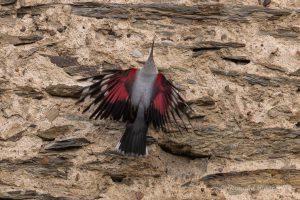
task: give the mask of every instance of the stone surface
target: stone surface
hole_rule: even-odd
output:
[[[39,194],[35,191],[34,190],[20,191],[16,190],[14,191],[9,191],[4,193],[0,193],[0,198],[3,199],[8,199],[12,200],[17,199],[15,200],[30,199],[34,199],[49,200],[47,199],[56,200],[67,200],[72,198],[62,197],[55,197],[49,194]]]
[[[15,94],[19,96],[21,96],[27,98],[39,99],[39,100],[43,98],[43,93],[29,86],[21,86],[15,89],[14,90]]]
[[[96,0],[91,3],[81,0],[0,0],[0,175],[0,199],[235,199],[300,199],[299,186],[300,154],[300,80],[299,76],[300,56],[300,2],[293,0],[252,1],[222,0],[195,1],[191,0],[162,1],[146,0],[122,0],[104,1]],[[156,65],[179,89],[194,111],[189,113],[190,123],[188,130],[179,132],[174,129],[159,133],[150,128],[148,140],[149,156],[141,158],[124,157],[116,152],[115,148],[124,130],[125,124],[108,120],[89,120],[89,113],[82,114],[82,106],[75,105],[78,92],[89,83],[78,79],[98,74],[105,69],[126,69],[130,67],[142,67],[155,34],[156,38],[154,54]]]
[[[250,63],[250,60],[247,58],[243,56],[223,56],[222,58],[225,60],[233,62],[237,64],[245,65]]]
[[[37,135],[44,140],[49,141],[55,140],[58,137],[63,135],[64,134],[68,133],[73,127],[72,125],[65,125],[61,126],[55,126],[43,131],[38,132]]]
[[[143,56],[139,49],[135,48],[132,52],[132,56],[136,58],[142,57]]]
[[[55,141],[54,142],[47,145],[46,145],[44,149],[50,151],[58,151],[72,149],[80,148],[89,144],[91,143],[86,139],[84,138],[71,138],[63,140]]]
[[[0,3],[0,5],[7,5],[16,3],[17,0],[1,0]]]
[[[45,91],[51,95],[54,96],[61,97],[65,97],[78,98],[80,96],[80,92],[82,89],[82,87],[77,85],[67,86],[69,85],[60,84],[56,84],[58,85],[50,85],[45,88]]]

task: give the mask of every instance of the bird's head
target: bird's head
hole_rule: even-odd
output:
[[[155,37],[154,37],[151,48],[149,56],[142,69],[142,70],[144,73],[155,74],[158,72],[157,68],[154,61],[153,53],[154,47],[154,43]]]

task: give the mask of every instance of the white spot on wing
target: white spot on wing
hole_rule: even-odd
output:
[[[110,77],[114,75],[115,74],[107,74],[109,75],[105,75],[103,78],[105,79]]]
[[[87,94],[90,89],[88,86],[87,88],[85,88],[82,92],[82,94]]]
[[[105,85],[101,88],[101,92],[107,89],[107,85]]]
[[[172,91],[173,96],[177,97],[178,95],[178,94],[174,89],[170,90]]]
[[[101,85],[106,83],[111,79],[107,79],[103,81],[101,81]]]
[[[121,143],[119,141],[118,143],[115,148],[116,148],[116,150],[120,151],[119,146],[120,148]]]
[[[89,101],[91,97],[91,95],[87,95],[89,96],[85,97],[84,101]]]

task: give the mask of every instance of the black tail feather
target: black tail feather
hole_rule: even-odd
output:
[[[117,150],[123,154],[131,156],[144,156],[148,154],[147,152],[146,145],[146,138],[148,127],[149,126],[145,123],[138,123],[140,124],[134,123],[128,123],[126,129],[118,145],[117,146]]]

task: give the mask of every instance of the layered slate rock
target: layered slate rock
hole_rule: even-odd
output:
[[[12,172],[20,170],[24,170],[29,173],[31,173],[35,176],[50,177],[56,177],[66,179],[70,170],[74,163],[70,160],[74,157],[72,156],[67,155],[69,156],[61,155],[63,156],[47,155],[42,155],[25,160],[21,160],[19,159],[15,160],[3,159],[5,160],[0,160],[0,166],[2,170]]]
[[[64,197],[56,197],[49,194],[42,194],[35,192],[37,191],[32,190],[22,191],[17,190],[13,190],[4,193],[0,193],[0,199],[20,200],[25,199],[32,199],[49,200],[47,199],[56,200],[68,200],[72,198]]]
[[[262,170],[249,171],[222,173],[213,174],[203,177],[202,179],[206,184],[212,187],[228,187],[232,186],[241,187],[253,187],[258,186],[265,187],[277,185],[291,185],[299,189],[300,185],[299,183],[300,177],[300,171],[296,169],[264,169]]]
[[[70,86],[62,84],[58,84],[54,85],[50,85],[45,89],[47,93],[48,93],[53,96],[62,97],[78,98],[80,95],[80,91],[81,91],[83,87],[76,85],[72,85]]]
[[[226,20],[240,22],[248,22],[251,20],[276,20],[284,16],[289,15],[294,11],[290,10],[264,9],[263,7],[253,6],[228,6],[224,4],[210,4],[206,5],[204,4],[196,6],[184,6],[173,4],[108,4],[86,3],[76,3],[73,7],[73,12],[77,15],[102,19],[103,18],[119,19],[121,20],[133,18],[137,20],[161,20],[167,18],[174,19],[174,23],[177,23],[176,19],[197,20],[219,20],[221,21]],[[134,9],[137,12],[129,12]],[[261,15],[256,15],[257,13],[261,13]]]
[[[58,136],[62,136],[62,135],[67,133],[75,126],[69,125],[64,125],[62,126],[55,126],[43,131],[39,131],[37,134],[39,137],[46,141],[50,141],[55,140]]]
[[[263,1],[244,0],[218,1],[174,1],[170,3],[137,0],[106,2],[96,0],[92,3],[84,1],[26,0],[0,0],[0,195],[0,199],[162,199],[273,199],[299,199],[299,173],[300,81],[299,77],[300,55],[299,36],[300,4],[296,1],[267,0]],[[83,114],[75,104],[78,91],[90,83],[76,81],[81,78],[96,75],[107,69],[126,69],[132,67],[140,67],[144,64],[154,35],[156,35],[154,57],[159,70],[172,80],[194,111],[189,113],[188,130],[175,128],[159,132],[149,128],[147,141],[148,157],[126,157],[114,151],[126,124],[109,120],[89,120],[89,113]]]
[[[48,151],[60,151],[72,149],[82,148],[82,147],[87,145],[90,144],[90,140],[89,142],[86,138],[71,138],[63,140],[55,141],[47,145],[46,145],[44,149]]]
[[[159,145],[168,152],[178,155],[188,156],[193,158],[212,157],[219,157],[240,160],[252,160],[282,158],[297,158],[300,153],[300,148],[298,147],[299,141],[300,130],[294,129],[273,128],[265,129],[232,130],[226,129],[219,129],[215,127],[198,127],[194,127],[194,133],[186,134],[183,136],[179,134],[171,137],[165,136],[163,140],[159,141]]]
[[[41,100],[43,97],[43,93],[40,91],[39,91],[36,89],[29,86],[20,86],[14,89],[15,94],[17,94],[19,96],[27,98],[31,98]]]

